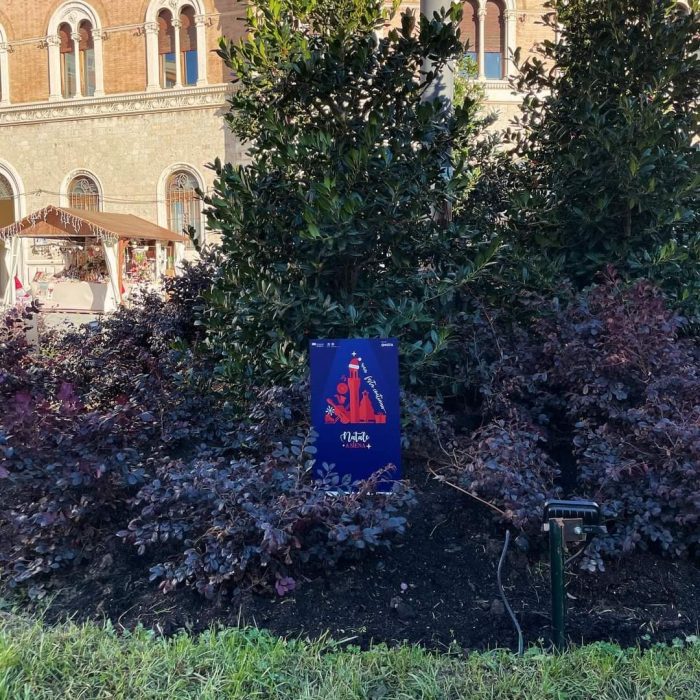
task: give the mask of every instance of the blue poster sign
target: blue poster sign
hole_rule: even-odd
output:
[[[394,339],[341,339],[337,340],[314,340],[310,341],[312,423],[318,434],[316,462],[319,475],[323,463],[333,464],[341,478],[348,474],[353,482],[367,478],[378,470],[390,464],[396,467],[387,479],[400,479],[400,412],[398,357],[398,341]],[[386,482],[382,488],[391,488]]]

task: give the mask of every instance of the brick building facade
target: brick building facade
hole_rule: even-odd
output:
[[[494,111],[498,117],[493,128],[505,128],[512,117],[516,115],[522,98],[513,92],[507,79],[513,72],[513,65],[510,59],[517,47],[521,49],[521,60],[525,58],[534,51],[538,43],[551,36],[551,31],[543,22],[543,16],[549,11],[545,7],[546,0],[463,0],[463,17],[460,27],[462,40],[467,42],[468,52],[477,64],[479,82],[483,85],[488,109]],[[402,6],[419,12],[420,0],[403,0]]]
[[[229,79],[221,60],[213,53],[220,35],[240,36],[244,6],[233,0],[40,0],[5,0],[0,6],[0,226],[51,203],[131,213],[174,229],[188,223],[203,229],[199,205],[194,196],[194,187],[209,188],[214,175],[205,166],[216,156],[235,161],[241,157],[241,148],[223,124]]]
[[[131,213],[177,230],[190,223],[204,232],[200,206],[194,195],[194,188],[210,189],[214,175],[205,165],[216,157],[235,162],[243,157],[242,149],[223,123],[230,76],[214,52],[219,36],[240,37],[245,6],[236,0],[34,0],[4,0],[0,5],[0,227],[48,204],[100,209],[118,213]],[[510,72],[509,51],[520,45],[527,51],[545,36],[543,0],[466,0],[462,32],[468,37],[490,105],[499,111],[501,125],[516,111],[518,102],[506,82]],[[418,11],[419,3],[410,1],[403,6]]]

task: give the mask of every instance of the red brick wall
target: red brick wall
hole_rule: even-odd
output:
[[[504,36],[505,38],[504,16],[503,14],[504,8],[502,3],[495,0],[489,0],[486,4],[486,14],[484,20],[484,39],[485,45],[484,50],[487,52],[503,52],[505,48]]]
[[[49,96],[48,51],[42,44],[47,33],[49,21],[54,12],[66,0],[19,0],[8,6],[0,5],[0,19],[13,50],[9,55],[10,95],[12,103],[43,101]],[[107,37],[103,42],[104,83],[106,94],[144,91],[147,82],[146,53],[146,38],[141,29],[145,20],[149,0],[88,0],[91,6],[99,16]],[[204,48],[208,53],[208,79],[211,84],[230,81],[227,69],[213,51],[218,47],[218,40],[222,33],[237,38],[242,34],[243,24],[240,20],[246,10],[244,4],[235,0],[204,0],[207,17],[207,44]]]
[[[48,50],[41,44],[46,35],[49,20],[54,12],[65,0],[16,0],[10,4],[0,3],[0,19],[13,49],[9,56],[11,102],[16,103],[47,100],[49,92],[48,69]],[[140,92],[146,86],[146,39],[141,29],[150,0],[88,0],[100,18],[107,37],[103,43],[105,93]],[[245,4],[236,0],[203,0],[206,8],[207,22],[208,79],[210,83],[229,82],[229,72],[215,53],[221,34],[238,40],[243,35]],[[548,30],[542,24],[540,18],[545,11],[544,0],[517,0],[516,29],[517,44],[523,48],[523,56],[548,35]],[[486,25],[486,49],[500,41],[500,21],[497,14],[488,11]],[[467,27],[474,10],[465,7],[465,16],[462,26],[463,36],[471,39],[471,47],[477,46],[474,30]],[[418,9],[419,3],[415,0],[406,0],[403,6]]]
[[[478,5],[477,0],[467,0],[463,6],[463,14],[460,26],[461,41],[468,44],[468,50],[477,54],[479,50],[478,39]]]

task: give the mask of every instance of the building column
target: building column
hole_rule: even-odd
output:
[[[180,36],[181,22],[179,19],[173,19],[172,24],[174,31],[175,57],[176,61],[176,75],[175,88],[182,88],[182,62]]]
[[[103,35],[100,29],[93,32],[93,40],[95,71],[95,84],[94,97],[100,97],[104,96],[103,56]]]
[[[486,9],[484,0],[479,0],[479,6],[477,14],[478,20],[478,47],[479,47],[477,59],[478,69],[478,78],[481,80],[485,80],[485,25]]]
[[[60,56],[60,38],[57,36],[48,36],[46,39],[46,44],[48,48],[49,70],[49,101],[56,101],[62,99],[61,73]]]
[[[8,58],[9,46],[5,43],[0,43],[0,105],[4,106],[10,104]]]
[[[454,62],[450,61],[442,72],[425,91],[423,94],[423,100],[428,101],[438,98],[442,98],[446,100],[451,108],[454,92],[454,73],[455,71]],[[439,12],[443,9],[448,10],[450,6],[450,0],[421,0],[420,5],[420,14],[427,18],[429,21],[433,19],[433,13]],[[423,62],[422,68],[425,73],[429,72],[432,68],[432,62],[428,57]]]
[[[516,32],[517,23],[515,10],[506,10],[504,17],[505,25],[505,38],[506,64],[504,74],[506,78],[514,77],[516,73],[516,67],[513,58],[517,47]]]
[[[155,269],[156,281],[159,282],[161,278],[164,273],[162,262],[163,250],[160,241],[155,241]]]
[[[206,85],[208,81],[207,76],[207,58],[206,27],[206,15],[197,15],[195,18],[196,31],[197,51],[198,73],[197,85],[200,86]]]
[[[157,22],[147,22],[144,26],[144,31],[146,38],[147,70],[147,80],[146,91],[151,92],[161,89],[159,70],[159,59],[158,36],[159,27]]]
[[[71,36],[73,43],[74,62],[76,81],[76,92],[75,97],[80,98],[83,96],[82,91],[82,80],[80,60],[80,49],[79,47],[81,38],[79,32],[73,32]]]

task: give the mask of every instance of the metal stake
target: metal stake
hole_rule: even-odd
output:
[[[564,554],[564,523],[560,518],[549,519],[549,538],[551,573],[552,616],[553,640],[555,648],[562,649],[565,644],[565,619],[566,615],[565,600],[564,567],[565,563]]]

